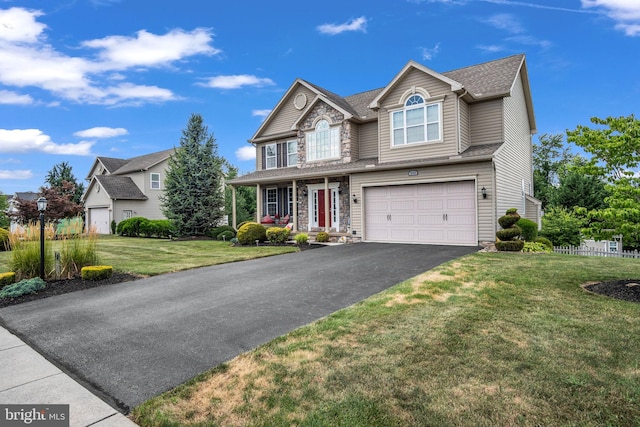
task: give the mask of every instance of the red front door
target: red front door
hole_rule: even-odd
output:
[[[318,194],[317,204],[318,214],[318,227],[325,227],[325,190],[318,190],[317,194]],[[331,212],[331,197],[329,200],[329,209]],[[329,217],[329,228],[331,225],[331,214]]]

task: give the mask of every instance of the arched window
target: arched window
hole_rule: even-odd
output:
[[[330,127],[329,122],[323,119],[317,122],[314,132],[310,132],[306,134],[307,142],[307,160],[310,161],[334,158],[340,158],[340,144],[339,127]]]
[[[399,146],[415,143],[440,141],[442,138],[441,121],[441,102],[430,103],[426,103],[424,98],[418,94],[413,94],[405,102],[403,109],[391,112],[392,132],[392,146]]]

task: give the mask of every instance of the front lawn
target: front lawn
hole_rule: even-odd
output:
[[[101,264],[114,266],[114,271],[143,275],[155,275],[189,269],[274,255],[297,251],[295,247],[274,246],[244,247],[232,247],[229,242],[206,240],[196,240],[174,241],[163,239],[135,238],[108,236],[102,236],[98,239],[97,250]],[[0,272],[9,271],[10,252],[0,252]]]
[[[292,332],[195,378],[190,382],[134,408],[132,418],[143,426],[264,426],[268,425],[423,426],[619,426],[640,425],[640,304],[617,300],[585,292],[580,285],[587,282],[640,277],[640,262],[633,260],[582,257],[550,254],[476,253],[446,264],[312,324]]]

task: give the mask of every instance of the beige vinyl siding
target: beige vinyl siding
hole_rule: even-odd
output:
[[[297,89],[293,91],[287,98],[283,100],[276,116],[269,118],[269,122],[265,127],[260,134],[255,136],[258,138],[290,131],[293,124],[300,116],[303,111],[308,107],[315,97],[314,93],[302,85],[298,85]],[[304,109],[299,110],[293,105],[293,101],[299,93],[305,94],[307,98],[307,104]]]
[[[496,176],[498,192],[497,197],[497,214],[503,214],[508,208],[518,208],[520,214],[526,216],[526,208],[523,187],[524,180],[524,191],[528,192],[532,182],[531,131],[529,123],[521,78],[517,78],[510,97],[504,98],[505,143],[496,153],[495,159],[496,165]]]
[[[97,181],[92,185],[90,192],[87,195],[85,201],[85,208],[102,207],[111,207],[111,201],[108,195],[104,189],[100,185]],[[100,186],[100,192],[95,190]]]
[[[365,123],[359,126],[359,158],[361,159],[378,157],[378,122],[378,121]]]
[[[497,143],[504,141],[503,124],[503,100],[502,98],[469,105],[470,121],[470,145]]]
[[[450,91],[451,86],[414,68],[391,90],[387,94],[382,101],[381,108],[378,115],[379,119],[380,162],[387,162],[412,159],[438,157],[457,154],[456,94]],[[400,107],[399,103],[403,94],[414,86],[427,90],[431,97],[446,95],[442,107],[442,136],[444,142],[407,145],[399,147],[391,147],[390,111]]]
[[[478,237],[480,241],[490,241],[495,240],[495,231],[496,231],[492,199],[483,199],[479,190],[484,186],[489,194],[493,194],[492,162],[480,162],[476,163],[459,164],[410,169],[418,172],[418,176],[408,176],[409,169],[361,173],[351,175],[351,194],[355,194],[359,202],[355,204],[351,200],[351,229],[356,231],[355,237],[363,237],[363,211],[365,207],[363,203],[363,188],[370,186],[411,184],[435,182],[468,180],[475,177],[477,184],[477,211]]]
[[[460,134],[460,152],[464,151],[469,147],[470,143],[470,119],[469,106],[464,100],[459,100]]]
[[[357,161],[360,157],[359,158],[360,132],[360,128],[358,124],[350,122],[350,155],[351,161]]]

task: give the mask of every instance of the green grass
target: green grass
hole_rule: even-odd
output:
[[[134,409],[131,417],[142,426],[259,426],[282,425],[315,426],[340,425],[351,426],[627,426],[640,424],[640,305],[588,293],[580,287],[586,282],[640,277],[640,262],[622,259],[500,253],[477,253],[444,265],[242,355]]]
[[[233,247],[228,242],[208,240],[176,241],[161,239],[131,238],[111,236],[101,236],[96,243],[98,260],[100,264],[113,266],[114,271],[145,275],[156,275],[199,267],[239,261],[290,252],[296,252],[296,248],[283,246]],[[10,252],[0,252],[0,272],[9,271]],[[53,241],[53,251],[61,242]]]

